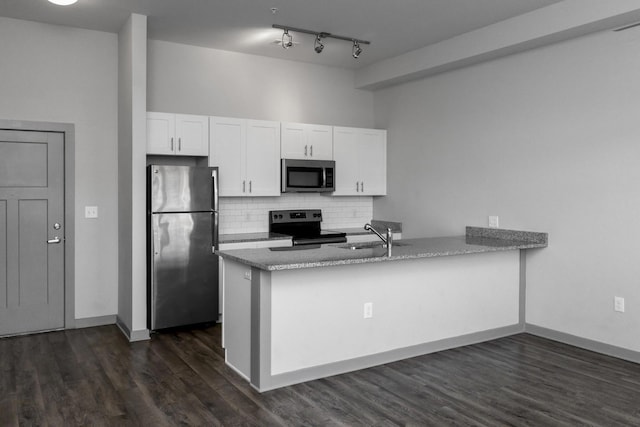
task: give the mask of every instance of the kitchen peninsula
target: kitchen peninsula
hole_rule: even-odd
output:
[[[390,257],[381,245],[361,244],[355,250],[351,244],[324,245],[314,249],[294,250],[246,249],[217,252],[224,261],[223,343],[227,364],[242,374],[259,392],[441,350],[496,338],[523,331],[526,250],[547,247],[547,234],[475,227],[467,227],[465,236],[401,240],[395,243]]]

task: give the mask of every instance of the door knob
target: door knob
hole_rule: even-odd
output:
[[[47,243],[50,244],[58,244],[62,241],[61,240],[58,236],[56,236],[52,239],[47,240]]]

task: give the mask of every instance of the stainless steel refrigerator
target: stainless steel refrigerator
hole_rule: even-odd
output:
[[[219,316],[218,291],[218,257],[212,252],[217,248],[218,234],[218,168],[159,165],[151,165],[147,167],[148,247],[148,327],[152,330],[217,321]]]

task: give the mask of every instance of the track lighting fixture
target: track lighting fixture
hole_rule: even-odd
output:
[[[353,42],[352,55],[354,59],[357,59],[362,52],[362,50],[359,44],[359,41],[357,40],[353,40]]]
[[[325,32],[320,32],[297,28],[287,27],[281,25],[273,24],[272,27],[274,28],[283,30],[281,46],[286,49],[287,49],[293,46],[292,35],[288,33],[291,31],[313,35],[315,36],[314,47],[315,52],[319,54],[324,50],[324,45],[321,39],[328,38],[332,38],[347,41],[353,43],[352,52],[353,58],[357,59],[362,52],[361,44],[370,45],[369,41],[352,38],[333,34]]]
[[[288,49],[292,47],[293,45],[293,40],[292,35],[288,34],[288,29],[284,29],[284,32],[282,38],[281,45],[284,49]]]
[[[319,54],[320,53],[323,51],[324,47],[324,45],[321,40],[321,34],[318,34],[316,37],[314,44],[314,48],[315,52]]]

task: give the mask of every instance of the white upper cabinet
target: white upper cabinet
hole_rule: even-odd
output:
[[[220,196],[243,196],[243,181],[246,188],[245,176],[246,124],[244,119],[239,119],[216,117],[210,117],[209,129],[210,135],[210,145],[209,166],[217,166],[219,169],[219,192]]]
[[[340,127],[333,127],[334,151],[334,159],[336,163],[335,181],[336,185],[334,195],[363,195],[367,196],[386,195],[386,130]]]
[[[251,120],[247,120],[246,145],[246,178],[248,182],[248,190],[250,196],[278,196],[281,194],[280,187],[280,142],[281,138],[279,122]]]
[[[175,154],[175,114],[147,112],[147,154],[162,154],[171,155]]]
[[[219,167],[219,189],[221,197],[246,196],[280,196],[280,122],[263,121],[218,117],[210,117],[209,130],[210,151],[209,165]]]
[[[295,123],[281,123],[281,157],[289,159],[328,160],[333,160],[333,135],[331,126],[318,125]]]
[[[154,112],[147,112],[147,154],[170,155],[199,156],[206,156],[209,154],[208,131],[208,117],[203,116]]]

